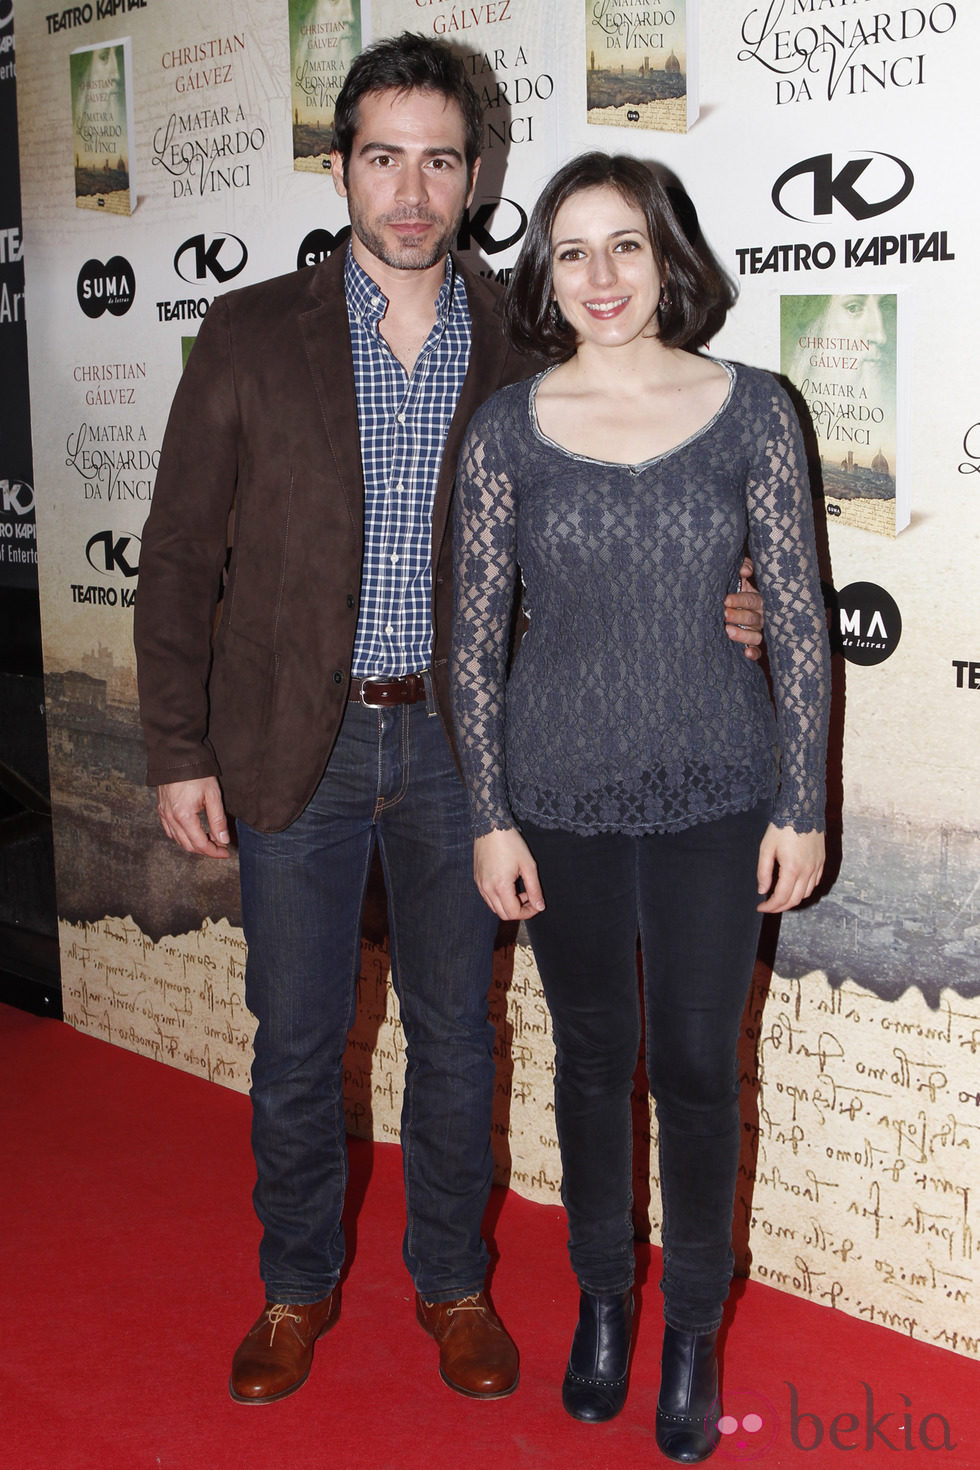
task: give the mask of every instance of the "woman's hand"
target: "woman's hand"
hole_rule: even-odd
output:
[[[822,875],[825,858],[825,839],[823,834],[813,831],[800,834],[789,828],[778,828],[770,823],[761,841],[757,873],[759,894],[770,896],[756,907],[760,913],[780,913],[791,909],[811,895]]]
[[[474,878],[482,897],[499,918],[507,920],[530,918],[545,908],[534,860],[521,834],[514,828],[492,832],[474,840]],[[522,882],[523,891],[517,889],[518,879]]]

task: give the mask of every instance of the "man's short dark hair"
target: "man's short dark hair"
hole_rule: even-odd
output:
[[[446,43],[407,31],[398,36],[381,40],[368,47],[353,61],[336,102],[332,147],[342,155],[345,181],[358,123],[358,106],[363,96],[389,91],[404,94],[416,91],[437,93],[459,105],[464,120],[466,165],[470,173],[481,152],[482,134],[482,113],[480,101],[461,60]]]
[[[505,300],[505,322],[513,343],[522,351],[557,362],[571,358],[577,345],[574,330],[552,307],[552,231],[558,210],[569,197],[586,188],[615,187],[626,201],[640,209],[645,218],[656,262],[666,285],[667,304],[658,312],[660,340],[667,346],[696,347],[704,344],[709,324],[716,331],[720,316],[734,303],[733,285],[706,252],[693,245],[664,186],[648,166],[634,158],[595,151],[580,155],[561,168],[546,185],[535,206]],[[696,234],[696,216],[691,205],[692,227]]]

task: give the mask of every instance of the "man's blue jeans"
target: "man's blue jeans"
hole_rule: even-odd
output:
[[[382,710],[351,703],[322,781],[304,813],[281,834],[262,834],[239,822],[243,922],[248,946],[245,998],[258,1022],[252,1078],[252,1143],[258,1174],[253,1200],[263,1229],[259,1266],[269,1300],[301,1304],[320,1300],[336,1286],[345,1255],[341,1216],[348,1173],[341,1081],[346,1039],[354,1015],[364,895],[375,841],[379,844],[387,889],[392,976],[406,1037],[406,1075],[401,1128],[407,1208],[403,1255],[417,1289],[428,1301],[451,1300],[483,1289],[488,1256],[480,1231],[493,1173],[490,1140],[494,1068],[488,1001],[496,920],[479,895],[472,877],[472,841],[466,796],[431,696],[428,702]]]

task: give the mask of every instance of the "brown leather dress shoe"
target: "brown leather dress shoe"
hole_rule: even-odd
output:
[[[327,1297],[313,1304],[297,1305],[267,1302],[264,1311],[235,1352],[229,1386],[232,1399],[244,1404],[266,1404],[281,1400],[301,1387],[309,1376],[315,1341],[333,1326],[339,1315],[339,1290],[335,1290]]]
[[[449,1387],[466,1396],[490,1399],[507,1396],[516,1389],[519,1377],[517,1348],[489,1304],[483,1292],[452,1301],[431,1304],[416,1294],[416,1312],[419,1323],[440,1345],[440,1376]]]

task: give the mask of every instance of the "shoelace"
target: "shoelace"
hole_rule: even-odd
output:
[[[446,1313],[447,1317],[454,1315],[460,1311],[471,1310],[482,1311],[486,1308],[479,1298],[479,1294],[474,1294],[461,1299],[453,1306],[448,1308]]]
[[[270,1347],[274,1339],[276,1330],[281,1321],[288,1318],[298,1323],[302,1321],[301,1316],[291,1310],[289,1304],[276,1304],[268,1309],[267,1317],[272,1327],[269,1341]]]

